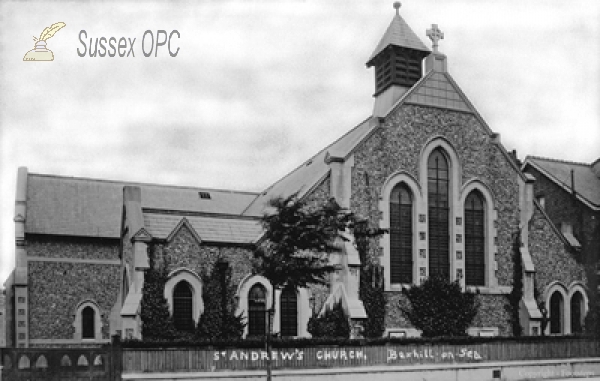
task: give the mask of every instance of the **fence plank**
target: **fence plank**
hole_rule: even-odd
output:
[[[466,344],[390,344],[377,346],[347,347],[322,346],[302,348],[286,348],[274,349],[273,369],[337,367],[376,365],[443,363],[509,361],[529,359],[544,359],[600,356],[600,347],[596,340],[586,338],[566,339],[557,338],[539,342],[493,341],[488,343]],[[265,369],[267,354],[264,349],[219,349],[213,350],[194,348],[172,348],[156,349],[124,348],[122,354],[124,372],[173,372]]]

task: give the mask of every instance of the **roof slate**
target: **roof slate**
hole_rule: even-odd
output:
[[[316,186],[329,172],[329,165],[325,162],[328,152],[344,157],[348,155],[377,125],[376,121],[372,118],[368,118],[360,124],[333,143],[328,146],[290,173],[271,186],[256,198],[249,206],[243,214],[249,216],[262,215],[266,208],[270,199],[278,197],[288,197],[297,191],[300,198]]]
[[[389,45],[394,45],[426,52],[430,52],[430,51],[417,36],[401,16],[397,14],[395,15],[379,43],[367,62],[369,62]]]
[[[29,174],[27,189],[27,210],[26,233],[100,237],[109,238],[119,238],[123,203],[123,187],[127,185],[140,186],[142,194],[142,208],[238,215],[257,197],[257,193],[232,191],[150,184],[146,184],[79,178]],[[212,199],[203,199],[198,195],[200,191],[209,192]]]
[[[596,208],[600,207],[600,179],[593,173],[591,165],[583,163],[578,163],[538,157],[532,156],[527,156],[524,165],[530,163],[549,176],[549,178],[563,187],[569,189],[571,188],[571,170],[573,173],[575,190],[578,195]]]
[[[202,241],[230,243],[250,243],[255,242],[262,232],[262,227],[258,219],[239,219],[222,217],[200,216],[187,216],[172,214],[167,214],[146,212],[144,215],[144,222],[147,229],[153,237],[163,239],[167,238],[185,217]]]

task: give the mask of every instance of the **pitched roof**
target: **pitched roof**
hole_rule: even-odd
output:
[[[298,196],[301,197],[306,194],[322,181],[329,172],[329,166],[326,162],[327,154],[344,157],[348,155],[356,146],[362,140],[377,126],[375,118],[368,118],[336,141],[325,148],[260,194],[248,207],[243,214],[249,216],[263,214],[270,199],[278,197],[287,197],[298,191]]]
[[[593,171],[590,164],[572,162],[554,159],[531,156],[527,156],[524,162],[523,167],[531,165],[557,184],[567,191],[571,191],[571,170],[573,173],[573,181],[575,190],[580,200],[595,209],[600,208],[600,180]]]
[[[262,232],[262,227],[258,218],[234,218],[222,216],[195,215],[187,215],[169,214],[153,212],[144,212],[144,224],[149,232],[154,238],[167,239],[185,218],[202,241],[245,244],[255,242]]]
[[[142,194],[142,207],[155,209],[238,215],[257,197],[257,193],[150,184],[33,174],[29,174],[27,185],[27,208],[26,231],[28,233],[116,238],[120,236],[121,219],[123,204],[123,187],[127,185],[140,186]],[[209,192],[210,199],[201,198],[199,192]]]
[[[328,154],[333,156],[345,158],[349,156],[361,142],[365,140],[379,125],[376,117],[369,117],[364,121],[339,139],[322,150],[310,159],[267,189],[251,203],[243,215],[259,215],[264,212],[269,200],[276,197],[286,197],[297,191],[301,197],[311,191],[329,172],[329,166],[326,160]],[[491,134],[491,130],[453,79],[449,73],[431,71],[414,85],[391,107],[386,116],[402,105],[408,103],[457,111],[474,113],[482,123],[487,131]],[[503,149],[504,154],[508,156],[507,151]],[[515,167],[520,174],[519,169]]]
[[[417,50],[427,52],[431,50],[427,48],[412,30],[402,17],[399,14],[395,15],[379,43],[369,59],[367,65],[370,65],[371,60],[377,56],[381,52],[389,45],[393,45]]]

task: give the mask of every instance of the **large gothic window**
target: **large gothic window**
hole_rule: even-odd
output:
[[[392,191],[390,199],[390,277],[391,283],[413,283],[413,201],[410,190],[405,184],[398,184]]]
[[[581,292],[577,291],[572,295],[571,300],[571,333],[581,333],[583,330],[584,308],[584,300]]]
[[[467,196],[465,206],[465,279],[466,285],[481,286],[485,286],[485,225],[484,204],[483,197],[479,191],[473,191]]]
[[[90,306],[86,306],[82,311],[82,330],[81,339],[95,339],[95,310]]]
[[[190,284],[185,281],[181,281],[174,287],[173,298],[173,316],[175,328],[182,331],[186,331],[190,332],[194,330],[193,307],[193,293]]]
[[[563,298],[561,292],[555,291],[552,295],[550,299],[550,334],[559,334],[563,333],[563,327],[562,329],[563,321]]]
[[[281,308],[280,319],[281,336],[298,336],[298,324],[297,295],[296,290],[292,287],[285,287],[282,292],[280,303]]]
[[[450,279],[449,246],[449,170],[448,162],[440,149],[435,149],[429,158],[428,163],[428,204],[429,258],[429,273],[431,276],[436,275],[448,280]]]
[[[264,336],[266,332],[266,288],[260,284],[256,284],[249,290],[248,303],[248,307],[249,311],[248,316],[248,336]]]

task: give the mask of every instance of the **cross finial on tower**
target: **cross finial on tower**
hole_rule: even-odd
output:
[[[399,9],[401,6],[401,2],[399,1],[395,1],[397,2],[394,2],[393,6],[396,10],[396,14],[399,15]]]
[[[443,32],[439,29],[437,24],[432,24],[432,28],[426,31],[426,35],[430,38],[433,43],[432,48],[433,46],[433,52],[436,53],[438,52],[438,42],[439,40],[444,38],[444,36]]]

